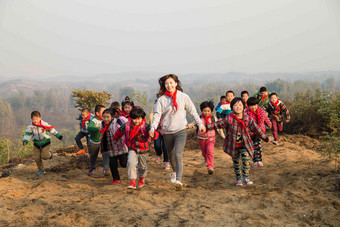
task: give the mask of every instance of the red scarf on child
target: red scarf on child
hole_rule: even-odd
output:
[[[173,95],[168,91],[165,91],[164,94],[165,95],[172,98],[173,99],[172,106],[175,107],[175,111],[177,111],[178,107],[178,105],[176,99],[177,93],[177,89],[176,89]]]
[[[204,118],[204,119],[206,123],[206,125],[209,124],[209,120],[212,116],[212,114],[211,114],[207,117],[204,116],[204,114],[201,114],[201,117]]]
[[[243,129],[246,130],[246,127],[244,121],[239,119],[239,117],[238,119],[234,113],[230,113],[230,114],[232,117],[233,118],[240,123]]]
[[[227,102],[220,102],[220,105],[230,104],[232,102],[225,101]]]
[[[89,114],[87,118],[85,119],[86,120],[82,119],[82,128],[86,130],[85,123],[90,120],[91,114]]]
[[[32,121],[32,125],[39,127],[41,127],[47,130],[51,130],[51,129],[56,127],[52,126],[48,126],[42,125],[41,120],[40,120],[39,124],[34,124]]]
[[[129,114],[127,113],[123,110],[120,112],[120,116],[124,116],[125,118],[129,118]]]
[[[268,94],[265,96],[261,96],[261,101],[263,102],[266,97],[267,99],[268,95]]]
[[[146,121],[144,118],[140,125],[137,126],[133,124],[132,120],[130,119],[129,118],[130,123],[130,127],[131,129],[129,137],[127,141],[131,141],[138,133],[140,129],[141,126],[146,123]],[[131,127],[132,126],[134,127]]]
[[[274,103],[270,101],[271,104],[276,107],[276,111],[274,115],[275,115],[279,112],[277,111],[281,111],[280,107],[278,106],[279,102],[279,99]]]
[[[98,119],[102,120],[104,119],[96,114],[95,115]]]
[[[249,108],[249,109],[252,113],[256,115],[257,119],[257,122],[258,124],[261,120],[261,116],[257,107],[256,112],[252,110]]]
[[[104,123],[104,128],[100,129],[99,132],[101,132],[103,134],[107,132],[109,127],[110,123],[108,124]]]

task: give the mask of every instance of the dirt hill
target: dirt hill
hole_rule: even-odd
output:
[[[236,187],[231,158],[221,150],[222,143],[219,139],[215,149],[215,171],[213,175],[208,175],[199,149],[195,140],[189,138],[184,155],[184,191],[176,192],[170,181],[170,172],[165,171],[162,166],[154,163],[154,153],[151,151],[148,166],[148,174],[145,187],[131,192],[127,190],[127,169],[120,169],[122,180],[120,185],[111,185],[111,177],[102,177],[100,166],[95,177],[87,177],[87,156],[75,156],[73,148],[58,150],[53,159],[45,162],[49,171],[41,177],[34,176],[37,171],[34,163],[18,166],[9,177],[0,179],[0,226],[7,226],[251,226],[340,226],[340,185],[339,174],[334,171],[333,163],[321,157],[314,149],[319,146],[318,141],[302,136],[292,136],[284,135],[279,145],[263,144],[264,167],[251,169],[250,177],[254,182],[253,186]]]

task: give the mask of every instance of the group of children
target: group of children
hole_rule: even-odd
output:
[[[154,140],[156,155],[155,162],[160,163],[162,153],[164,155],[164,169],[172,169],[170,179],[175,185],[175,190],[182,190],[183,161],[182,157],[186,138],[186,129],[197,124],[197,138],[209,174],[213,174],[214,168],[214,157],[215,129],[225,139],[223,150],[232,157],[236,179],[236,185],[253,184],[249,178],[250,156],[253,161],[253,167],[263,166],[262,160],[261,141],[272,141],[277,145],[279,140],[277,131],[282,131],[283,112],[286,116],[286,123],[290,120],[289,111],[275,93],[270,93],[263,86],[255,97],[250,97],[247,91],[241,92],[241,98],[234,96],[234,91],[228,91],[225,96],[221,97],[220,102],[216,107],[216,119],[212,114],[214,107],[213,101],[201,102],[200,109],[202,113],[199,117],[189,96],[182,92],[181,84],[177,76],[173,74],[163,76],[159,80],[160,88],[154,112],[150,116],[150,124],[146,124],[146,114],[142,108],[138,107],[127,97],[121,102],[122,110],[118,102],[113,102],[110,108],[97,104],[92,115],[88,108],[83,108],[79,117],[80,123],[80,130],[75,138],[78,149],[77,154],[85,154],[81,139],[86,138],[89,154],[89,167],[88,176],[96,175],[96,162],[100,150],[102,154],[104,176],[111,174],[113,179],[112,184],[120,184],[120,178],[118,167],[118,161],[121,167],[128,169],[129,189],[142,188],[145,183],[151,139]],[[32,137],[34,145],[34,158],[39,169],[38,176],[46,172],[41,159],[51,159],[53,154],[50,148],[50,137],[47,133],[47,130],[62,141],[63,137],[48,123],[41,120],[41,114],[37,111],[33,111],[31,115],[32,122],[27,128],[23,141],[24,147]],[[266,127],[272,128],[274,139],[265,135]],[[195,120],[192,124],[188,124],[186,118],[187,111]]]

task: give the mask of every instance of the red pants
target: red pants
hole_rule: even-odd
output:
[[[275,120],[271,120],[272,126],[272,131],[274,138],[275,141],[279,141],[278,132],[279,130],[280,132],[283,131],[283,126],[282,122],[278,122]]]
[[[199,138],[198,143],[202,152],[202,156],[205,158],[206,162],[207,168],[213,168],[214,155],[214,151],[215,137],[210,137],[209,139],[205,140],[200,139]]]

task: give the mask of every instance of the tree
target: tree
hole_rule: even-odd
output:
[[[72,96],[75,103],[75,107],[79,109],[80,110],[83,108],[88,108],[91,110],[89,111],[94,111],[95,106],[98,105],[102,105],[106,106],[109,104],[108,100],[112,99],[112,94],[107,91],[97,92],[99,91],[87,90],[78,90],[76,89],[72,91]]]
[[[145,108],[148,104],[149,102],[147,93],[144,91],[145,92],[137,91],[133,91],[130,93],[130,97],[135,103],[135,105],[137,105],[143,108]]]

